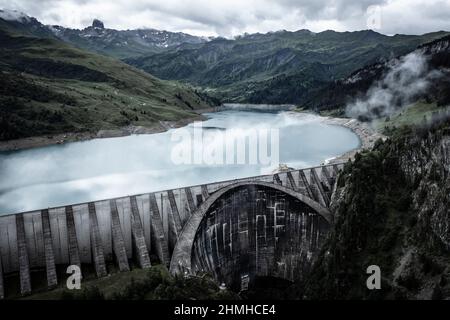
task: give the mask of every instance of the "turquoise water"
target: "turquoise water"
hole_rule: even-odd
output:
[[[4,153],[0,153],[0,214],[5,214],[57,206],[168,189],[270,173],[281,163],[297,168],[319,165],[326,160],[342,154],[359,146],[359,138],[347,128],[324,124],[318,116],[288,112],[270,113],[230,110],[215,113],[205,114],[209,119],[202,123],[203,129],[194,128],[193,124],[186,127],[157,134],[137,135],[115,138],[99,139]],[[274,161],[270,163],[259,161],[252,164],[248,155],[244,164],[239,164],[236,159],[232,164],[221,163],[217,161],[211,164],[204,161],[180,164],[172,155],[175,149],[180,147],[181,140],[173,141],[174,137],[187,133],[192,134],[193,147],[182,139],[184,148],[191,151],[192,160],[197,153],[198,137],[194,137],[193,131],[200,132],[204,150],[225,150],[222,159],[226,159],[226,144],[238,134],[260,133],[271,129],[278,133],[279,157],[271,157]],[[250,150],[250,142],[246,141],[246,150]],[[258,135],[258,143],[265,140]],[[269,151],[277,149],[269,146]]]

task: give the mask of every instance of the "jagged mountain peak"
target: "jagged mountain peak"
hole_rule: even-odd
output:
[[[104,29],[104,23],[102,21],[98,19],[94,19],[92,23],[92,26],[93,28]]]
[[[199,37],[180,32],[171,32],[162,30],[150,29],[120,30],[106,28],[102,20],[95,18],[90,26],[82,29],[73,29],[58,25],[44,25],[36,19],[16,10],[10,10],[0,9],[0,22],[1,26],[4,30],[19,31],[24,34],[62,40],[83,49],[112,56],[118,58],[126,58],[149,54],[157,53],[167,49],[177,47],[183,44],[200,44],[211,40],[204,37]]]

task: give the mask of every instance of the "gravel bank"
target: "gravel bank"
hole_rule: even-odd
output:
[[[365,149],[371,149],[376,141],[379,139],[386,139],[386,136],[376,131],[369,123],[361,122],[355,119],[343,118],[338,118],[324,117],[324,123],[346,127],[353,131],[359,138],[361,143],[359,147],[343,154],[328,161],[327,163],[345,162],[349,160],[354,158],[355,154],[359,151]]]

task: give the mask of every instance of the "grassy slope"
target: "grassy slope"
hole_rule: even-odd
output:
[[[195,118],[194,109],[207,108],[212,102],[185,86],[171,82],[161,80],[112,58],[86,52],[55,40],[33,37],[3,29],[0,23],[1,44],[0,49],[0,81],[2,85],[0,92],[1,124],[0,139],[7,139],[71,131],[89,131],[94,132],[100,129],[114,129],[129,125],[144,126],[155,126],[160,121],[175,121],[188,118]]]
[[[428,103],[422,100],[414,103],[408,106],[403,109],[396,112],[388,117],[384,117],[376,120],[374,120],[374,127],[379,131],[388,134],[395,132],[395,129],[399,127],[410,126],[416,126],[422,124],[425,120],[430,119],[434,114],[450,110],[450,107],[446,107],[438,106],[436,102]]]

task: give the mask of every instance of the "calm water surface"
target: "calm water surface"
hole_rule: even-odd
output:
[[[279,164],[236,164],[226,165],[188,164],[174,165],[171,155],[174,148],[179,142],[172,140],[174,132],[181,130],[193,132],[194,128],[192,124],[186,127],[158,134],[138,135],[116,138],[98,139],[19,151],[0,153],[0,214],[5,214],[142,193],[270,173]],[[203,122],[202,134],[205,144],[223,147],[225,143],[224,134],[235,129],[250,130],[257,129],[279,129],[279,162],[297,168],[319,165],[326,160],[358,147],[359,139],[354,133],[345,128],[322,123],[317,116],[305,114],[295,114],[291,112],[267,113],[248,111],[228,111],[206,114],[209,119]]]

